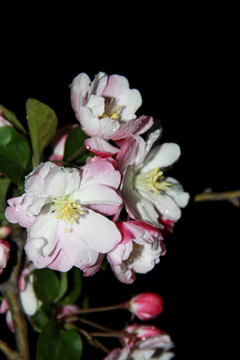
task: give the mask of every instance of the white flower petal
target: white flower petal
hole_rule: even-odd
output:
[[[99,72],[99,73],[95,75],[94,79],[91,84],[90,87],[89,91],[89,95],[94,94],[92,95],[97,95],[101,96],[107,84],[108,78],[107,74],[103,72]]]
[[[32,281],[33,283],[33,277],[34,276],[30,275],[27,285],[25,289],[25,290],[20,292],[20,298],[23,309],[26,315],[30,316],[34,315],[40,305],[40,303],[37,298],[33,288]]]
[[[86,105],[92,112],[97,117],[102,115],[104,111],[105,103],[105,101],[103,97],[94,95],[91,95],[89,99],[89,100]]]
[[[80,179],[79,170],[74,168],[68,168],[60,167],[56,166],[58,167],[53,168],[46,177],[45,179],[44,190],[45,194],[51,195],[53,197],[64,196],[70,194],[78,188],[80,183]]]
[[[150,171],[154,169],[156,167],[165,168],[171,165],[178,160],[179,157],[181,152],[180,151],[180,146],[174,143],[165,143],[152,149],[146,159],[145,159],[143,164],[140,170],[141,173]]]
[[[91,81],[87,74],[83,73],[81,73],[73,79],[70,89],[71,89],[71,104],[74,111],[78,113],[80,106],[85,105],[85,101],[84,101],[87,96],[89,88],[89,83],[90,85]]]
[[[135,113],[141,105],[142,103],[142,98],[140,92],[136,89],[129,89],[123,93],[122,97],[118,103],[120,106],[124,106],[121,115],[121,120],[124,121],[128,121],[136,117]]]
[[[36,217],[36,220],[33,225],[29,228],[28,233],[28,241],[34,241],[35,238],[38,239],[42,239],[42,243],[40,248],[39,246],[39,253],[40,251],[43,256],[49,256],[53,250],[57,242],[56,233],[59,221],[55,216],[54,213],[50,213],[49,211],[45,213],[42,213]],[[40,246],[39,240],[38,241],[38,242]],[[37,247],[37,242],[36,245]]]
[[[145,196],[145,202],[147,197],[148,201],[150,201],[156,210],[161,214],[163,219],[169,219],[167,220],[178,221],[181,216],[181,211],[176,203],[171,197],[166,194],[167,195],[156,195],[153,193],[149,191],[150,192],[145,192],[141,190],[138,191],[140,192],[143,199]],[[155,221],[157,220],[155,217]]]
[[[172,188],[169,188],[167,192],[168,195],[173,198],[176,203],[177,203],[179,207],[185,207],[188,203],[190,197],[189,193],[185,192],[184,191],[182,185],[175,179],[171,177],[167,177],[165,180],[170,183],[172,184]]]
[[[71,235],[81,239],[86,242],[91,250],[104,254],[112,250],[121,240],[121,235],[114,223],[104,216],[94,212],[88,209],[86,215],[81,216],[79,220],[79,224],[74,224],[72,227],[72,231]]]
[[[117,206],[121,205],[122,201],[121,197],[117,194],[115,190],[107,186],[99,184],[95,184],[97,185],[93,185],[87,186],[73,193],[72,194],[71,198],[75,200],[79,200],[82,205],[99,204],[106,205]]]

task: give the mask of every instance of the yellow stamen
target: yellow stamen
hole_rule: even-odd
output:
[[[166,192],[168,189],[172,187],[172,184],[164,180],[163,172],[160,169],[160,167],[156,167],[151,171],[144,173],[136,175],[135,182],[136,187],[142,188],[146,189],[146,188],[153,192],[155,195],[159,195]]]
[[[118,120],[120,115],[121,109],[122,108],[118,105],[113,103],[116,101],[112,98],[109,100],[105,100],[105,108],[104,112],[100,117],[99,115],[99,119],[105,118],[106,117],[110,119],[117,120]]]
[[[63,220],[67,225],[68,221],[71,225],[75,224],[73,223],[78,220],[80,216],[84,214],[84,211],[79,203],[78,205],[75,200],[69,200],[69,195],[65,196],[67,197],[55,199],[54,204],[53,202],[54,209],[55,207],[54,212],[56,212],[56,218]],[[64,230],[67,234],[68,231],[67,226]]]

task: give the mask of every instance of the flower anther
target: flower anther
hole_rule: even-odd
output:
[[[118,120],[120,116],[121,110],[121,106],[115,103],[116,102],[114,98],[110,98],[112,99],[106,99],[105,102],[105,108],[103,113],[100,117],[99,115],[99,119],[106,118],[108,118],[114,120]]]
[[[63,197],[54,198],[54,203],[53,201],[52,208],[53,206],[52,212],[56,212],[56,219],[62,219],[67,224],[68,222],[72,225],[78,220],[80,216],[84,214],[85,212],[81,205],[76,202],[75,200],[69,199],[70,195],[67,195]],[[68,231],[68,227],[67,226],[64,230],[66,234]]]
[[[163,195],[166,191],[172,187],[172,184],[164,180],[163,172],[161,171],[160,167],[155,167],[154,169],[146,173],[144,173],[136,174],[134,179],[136,187],[143,190],[148,190],[152,191],[155,195]]]

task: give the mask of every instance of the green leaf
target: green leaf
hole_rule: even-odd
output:
[[[84,147],[84,142],[88,137],[81,129],[79,126],[72,129],[71,129],[67,137],[67,139],[65,145],[64,156],[63,160],[69,162],[73,162],[79,163],[79,159],[80,161],[82,157],[87,154],[90,154],[88,150]]]
[[[30,160],[31,152],[30,146],[26,138],[22,135],[17,132],[14,128],[7,126],[0,128],[0,171],[3,175],[11,180],[17,185],[19,186],[23,180],[23,179],[26,174],[26,170],[28,166]]]
[[[56,319],[52,319],[43,329],[39,337],[37,347],[37,360],[80,360],[82,352],[82,340],[79,334],[74,330],[67,330],[59,329],[59,325]]]
[[[13,112],[7,109],[2,105],[0,105],[0,109],[3,115],[17,130],[25,135],[27,135],[27,131],[26,130]]]
[[[38,269],[34,271],[34,281],[33,283],[34,289],[38,299],[44,303],[48,303],[55,302],[58,298],[60,293],[61,287],[60,281],[55,271],[47,268],[43,268],[45,269]]]
[[[33,166],[37,166],[40,161],[40,157],[43,151],[51,141],[56,131],[58,122],[57,117],[53,109],[47,105],[35,99],[28,99],[26,104],[27,118],[28,125],[29,129],[33,151],[33,157],[32,162]]]
[[[46,304],[42,304],[38,310],[37,310],[33,316],[31,316],[31,321],[35,328],[40,331],[46,326],[53,314],[53,306],[52,308],[51,304],[48,304],[44,303]]]
[[[0,222],[1,222],[5,221],[5,217],[4,215],[7,204],[6,201],[6,197],[10,184],[10,180],[6,178],[0,177]]]
[[[61,305],[72,304],[76,302],[80,295],[82,290],[82,274],[80,270],[78,268],[74,267],[68,272],[68,289],[66,294],[63,299],[58,303]]]

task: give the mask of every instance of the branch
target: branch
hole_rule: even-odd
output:
[[[11,236],[12,241],[16,244],[18,248],[17,253],[17,260],[15,265],[9,278],[6,282],[1,284],[0,288],[3,294],[7,301],[10,313],[11,313],[14,329],[18,355],[15,359],[22,360],[30,360],[29,353],[28,339],[27,328],[27,323],[24,315],[22,311],[21,304],[19,296],[18,279],[22,266],[24,250],[25,238],[25,233],[21,227],[17,225],[12,225]]]
[[[240,206],[240,190],[229,191],[223,192],[212,192],[212,190],[211,189],[207,189],[201,193],[197,194],[194,198],[195,203],[196,202],[211,201],[221,201],[226,200],[230,202],[235,206]]]
[[[6,356],[9,360],[14,360],[18,359],[18,357],[17,353],[10,348],[7,343],[6,343],[0,339],[0,349]]]

